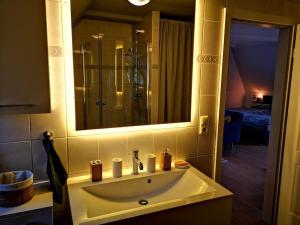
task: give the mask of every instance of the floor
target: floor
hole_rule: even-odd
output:
[[[232,225],[267,225],[261,220],[262,214],[264,187],[266,175],[267,155],[267,146],[261,145],[235,145],[233,153],[230,151],[224,154],[224,160],[222,171],[222,185],[234,193],[233,202],[233,206]]]

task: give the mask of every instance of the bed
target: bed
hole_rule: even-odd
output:
[[[234,109],[226,109],[226,111],[238,112],[242,114],[243,114],[242,123],[241,140],[244,141],[248,141],[255,142],[259,144],[268,144],[269,136],[271,128],[271,109],[267,108],[236,108]]]

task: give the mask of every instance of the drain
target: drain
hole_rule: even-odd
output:
[[[149,202],[147,200],[143,199],[141,200],[140,200],[137,202],[141,205],[147,205]]]

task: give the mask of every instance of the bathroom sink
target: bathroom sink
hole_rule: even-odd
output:
[[[162,173],[145,176],[132,177],[128,179],[118,180],[114,182],[102,183],[85,187],[82,189],[98,197],[113,201],[117,201],[132,200],[138,198],[142,196],[153,195],[160,193],[158,192],[163,192],[171,188],[177,182],[183,177],[185,171],[175,171],[168,173]]]
[[[204,193],[210,192],[215,190],[202,180],[197,178],[194,174],[184,170],[180,170],[178,171],[173,171],[166,173],[160,173],[138,177],[132,177],[122,180],[83,187],[84,192],[82,193],[87,209],[87,213],[88,217],[93,217],[106,214],[139,207],[150,204],[155,204],[176,199],[181,199],[187,196],[198,195]],[[101,205],[102,211],[94,207],[95,202]]]
[[[145,214],[147,214],[163,210],[220,197],[226,195],[231,195],[231,193],[216,183],[194,168],[192,167],[186,170],[173,169],[170,171],[160,171],[152,174],[144,173],[137,175],[128,175],[121,178],[109,178],[97,183],[93,183],[89,181],[81,182],[74,182],[68,181],[68,185],[72,215],[74,225],[82,225],[103,224]]]

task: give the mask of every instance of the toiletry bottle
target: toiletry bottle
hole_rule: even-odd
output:
[[[172,156],[168,151],[170,150],[167,148],[166,149],[162,154],[161,152],[160,166],[161,170],[168,171],[166,170],[171,170],[171,166]]]
[[[102,180],[102,162],[99,160],[92,160],[94,161],[90,161],[90,165],[91,177],[93,182],[100,181]]]

